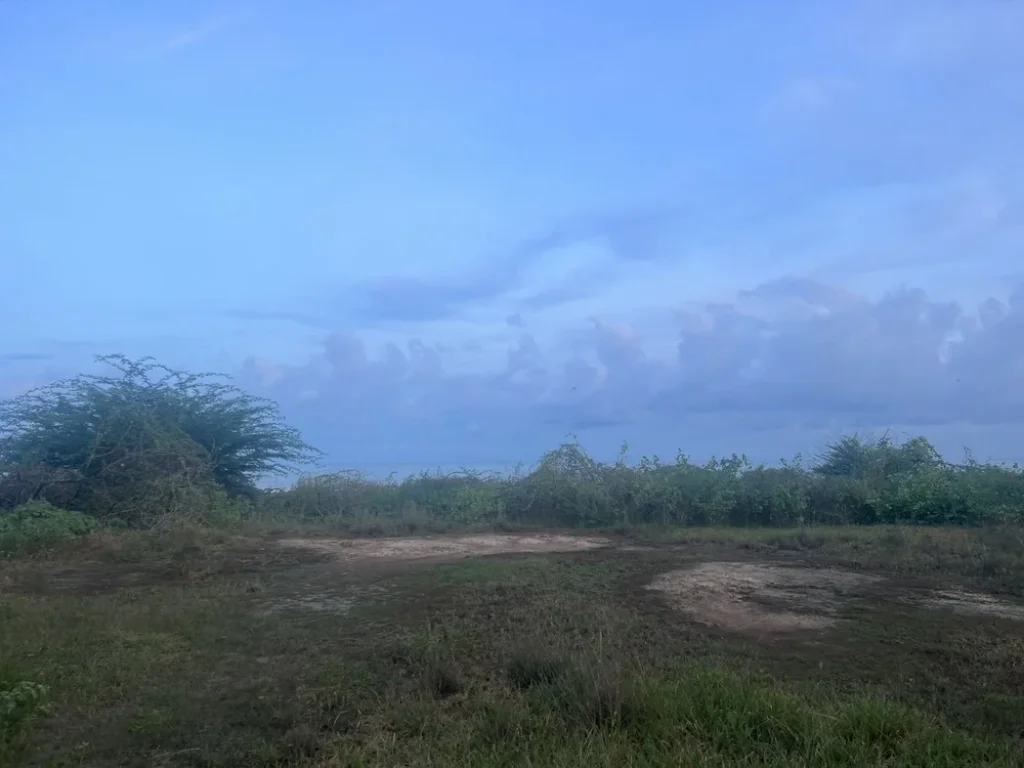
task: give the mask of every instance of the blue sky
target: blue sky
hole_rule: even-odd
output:
[[[494,466],[531,461],[571,433],[604,457],[626,440],[638,454],[746,452],[764,461],[815,449],[844,431],[927,434],[949,453],[969,444],[980,458],[1024,460],[1024,87],[1024,3],[1013,0],[673,3],[567,2],[195,2],[1,0],[0,13],[0,257],[6,288],[0,308],[0,392],[8,394],[87,367],[92,354],[154,355],[177,366],[231,372],[251,390],[272,396],[336,465],[381,469],[444,465]]]

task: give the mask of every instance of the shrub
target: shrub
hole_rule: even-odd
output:
[[[46,686],[17,678],[9,668],[2,668],[0,672],[0,765],[7,765],[24,752],[26,738],[35,719],[50,713],[49,692]]]
[[[12,512],[0,516],[0,553],[32,551],[54,545],[66,540],[91,533],[97,530],[99,526],[95,519],[81,513],[58,508],[45,501],[33,501],[16,507]]]
[[[265,495],[256,505],[258,514],[278,518],[370,521],[385,530],[399,530],[395,522],[406,518],[458,525],[624,528],[633,525],[663,525],[781,527],[848,524],[983,525],[1004,522],[1024,522],[1024,474],[1019,468],[970,462],[960,465],[945,463],[923,437],[900,444],[888,439],[872,442],[849,436],[830,447],[817,464],[807,466],[801,458],[775,466],[753,465],[745,456],[734,456],[698,464],[681,455],[673,465],[646,456],[634,467],[625,462],[626,452],[612,465],[591,458],[578,443],[568,443],[546,454],[532,472],[502,477],[457,473],[448,475],[422,474],[399,483],[391,479],[380,482],[350,472],[303,479],[290,490]]]
[[[109,377],[82,375],[40,388],[0,403],[0,510],[37,498],[80,510],[100,519],[115,519],[141,528],[184,517],[194,519],[223,513],[222,492],[233,498],[254,498],[259,478],[293,470],[296,464],[314,458],[318,452],[303,441],[297,431],[283,423],[276,404],[245,393],[210,374],[191,374],[170,369],[147,358],[135,361],[116,355],[98,358],[119,373]]]

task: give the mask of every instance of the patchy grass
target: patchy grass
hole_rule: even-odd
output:
[[[0,765],[197,766],[638,766],[642,765],[743,766],[1024,766],[1024,648],[1022,624],[995,617],[967,616],[906,600],[926,589],[965,586],[1017,594],[1023,567],[1005,542],[1016,532],[877,529],[786,531],[630,531],[631,542],[642,546],[546,555],[522,554],[437,564],[379,563],[361,570],[280,546],[263,534],[184,528],[158,534],[94,535],[49,553],[0,563],[0,683],[24,681],[45,687],[48,696],[0,756]],[[706,628],[689,619],[647,586],[657,574],[707,561],[840,565],[886,576],[857,600],[838,606],[840,624],[826,630],[765,639]]]

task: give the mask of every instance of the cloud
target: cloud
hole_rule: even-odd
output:
[[[239,23],[239,19],[234,17],[218,17],[208,19],[199,24],[174,34],[167,38],[157,43],[154,47],[155,52],[161,54],[170,54],[200,45],[208,41],[228,29],[235,26]]]
[[[449,283],[438,281],[430,282],[411,278],[391,277],[365,283],[350,293],[348,299],[364,319],[412,322],[438,320],[450,316],[461,306],[471,301],[486,298],[503,289],[505,281],[494,275],[481,278]]]
[[[226,313],[237,318],[285,321],[325,330],[336,328],[418,327],[491,314],[500,322],[515,314],[526,322],[541,313],[571,307],[585,317],[591,312],[584,304],[605,305],[633,290],[632,301],[650,304],[650,294],[663,296],[670,286],[687,295],[716,294],[722,284],[734,290],[745,276],[763,279],[779,273],[803,274],[826,282],[875,275],[892,283],[904,277],[884,274],[919,268],[985,262],[987,267],[1006,268],[1011,255],[1024,246],[1024,192],[1013,167],[981,163],[949,172],[929,164],[889,166],[882,144],[851,134],[846,153],[815,153],[834,139],[822,138],[802,149],[815,163],[762,169],[742,187],[721,180],[696,192],[679,193],[671,204],[626,206],[561,219],[495,254],[478,253],[474,266],[426,276],[384,275],[349,283],[310,287],[307,294],[280,299],[266,306],[237,308]]]
[[[537,444],[528,431],[549,440],[597,428],[617,430],[622,440],[642,422],[655,422],[664,436],[702,419],[736,430],[887,427],[896,424],[917,428],[954,423],[1024,425],[1024,349],[1018,342],[1024,332],[1024,286],[1016,288],[1005,302],[992,298],[973,308],[932,298],[919,289],[898,289],[875,299],[838,287],[806,279],[783,278],[738,293],[732,302],[707,304],[676,315],[676,347],[669,356],[655,351],[633,326],[595,322],[573,334],[574,344],[542,344],[528,332],[509,345],[502,365],[462,373],[449,370],[446,357],[451,351],[416,338],[372,353],[356,334],[340,333],[327,336],[321,353],[300,366],[248,361],[242,378],[308,422],[334,456],[352,461],[361,454],[387,456],[411,446],[434,445],[431,455],[450,454],[466,461],[481,450],[481,436],[504,443],[509,453],[533,455],[517,446]]]
[[[237,308],[224,313],[236,318],[283,320],[324,328],[350,324],[399,323],[421,323],[449,319],[492,300],[514,295],[512,315],[558,306],[591,294],[601,284],[608,271],[608,263],[595,265],[564,255],[579,247],[600,247],[615,263],[654,262],[672,256],[671,237],[684,220],[681,206],[663,205],[600,211],[558,219],[552,226],[534,235],[528,236],[495,254],[480,254],[479,267],[460,274],[424,278],[392,275],[373,278],[330,289],[325,299],[311,300],[309,296],[295,298],[291,302],[316,309],[299,312],[284,308]],[[559,276],[557,284],[535,287],[532,272],[549,270],[567,258],[571,263],[569,273]],[[323,295],[323,291],[312,289],[309,293]]]
[[[311,314],[281,310],[264,310],[253,308],[236,308],[221,313],[226,317],[243,320],[284,321],[310,327],[324,329],[330,326],[329,321]]]

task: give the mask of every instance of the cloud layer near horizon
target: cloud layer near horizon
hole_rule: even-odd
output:
[[[677,313],[675,348],[652,351],[634,327],[593,322],[544,346],[525,328],[507,347],[504,361],[488,370],[458,371],[445,366],[455,350],[418,339],[374,349],[356,334],[333,333],[306,363],[289,365],[253,358],[246,361],[242,380],[285,404],[285,408],[321,436],[333,435],[351,460],[357,460],[362,445],[392,442],[400,452],[402,441],[436,441],[452,451],[444,463],[468,462],[479,445],[521,433],[523,425],[543,425],[545,435],[579,433],[602,427],[627,439],[633,424],[656,421],[669,433],[697,420],[732,432],[802,428],[883,428],[897,424],[925,432],[937,425],[966,422],[977,425],[1024,425],[1024,334],[1024,284],[1004,302],[991,298],[975,308],[931,299],[921,290],[901,289],[875,299],[805,279],[781,279],[739,293],[733,303],[715,303]]]

